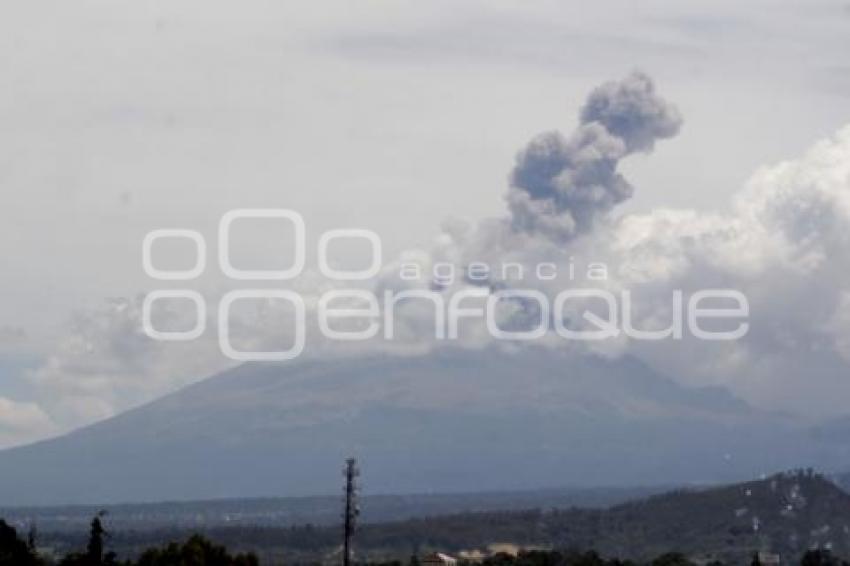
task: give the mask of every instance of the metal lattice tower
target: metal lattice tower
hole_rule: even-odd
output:
[[[343,566],[350,566],[352,554],[352,542],[357,518],[359,514],[359,508],[357,494],[358,487],[356,483],[356,479],[360,474],[355,458],[348,458],[343,473],[345,477],[345,499],[344,524]]]

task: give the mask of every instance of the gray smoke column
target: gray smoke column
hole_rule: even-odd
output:
[[[597,219],[608,212],[617,204],[631,197],[635,189],[616,171],[619,161],[631,153],[652,151],[656,140],[674,136],[679,130],[682,121],[677,108],[656,94],[652,80],[646,74],[635,72],[623,80],[605,83],[591,92],[580,114],[580,125],[569,138],[556,131],[539,134],[518,154],[507,197],[513,228],[522,232],[540,234],[557,241],[565,241],[591,229]]]

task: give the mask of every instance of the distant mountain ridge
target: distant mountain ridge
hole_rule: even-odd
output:
[[[0,507],[0,517],[23,531],[36,523],[41,531],[56,532],[88,533],[91,518],[101,511],[107,511],[110,529],[120,531],[154,531],[166,529],[207,529],[228,526],[285,527],[300,525],[336,525],[340,522],[341,495],[300,497],[209,500],[131,504],[17,507]],[[359,498],[362,513],[359,518],[361,523],[399,521],[412,518],[474,512],[522,510],[533,508],[602,508],[664,492],[670,487],[655,486],[651,487],[573,489],[569,488],[498,492],[364,495]]]
[[[631,502],[616,506],[606,513],[598,528],[601,533],[610,525],[622,524],[627,526],[600,546],[614,553],[639,546],[647,557],[669,546],[668,540],[674,540],[678,550],[693,554],[706,554],[729,561],[746,559],[755,551],[769,551],[796,558],[809,548],[829,548],[841,556],[850,556],[850,495],[823,476],[809,471],[799,471],[779,474],[760,480],[701,490],[684,490],[650,497],[644,501]],[[630,530],[628,524],[643,524],[639,532]]]
[[[682,489],[602,509],[539,510],[516,513],[490,513],[437,518],[408,522],[408,526],[377,526],[361,535],[360,545],[373,549],[390,546],[402,547],[404,538],[411,532],[425,534],[435,546],[454,551],[464,548],[482,548],[493,541],[510,542],[520,545],[562,548],[594,549],[606,556],[644,560],[675,551],[706,562],[717,560],[733,564],[748,564],[754,552],[765,551],[780,554],[784,563],[794,563],[806,550],[814,548],[829,549],[839,556],[850,557],[850,495],[823,476],[809,471],[795,471],[775,475],[759,480],[708,488]],[[406,533],[392,538],[386,533]]]
[[[693,389],[680,386],[633,358],[608,359],[529,348],[515,351],[440,350],[418,357],[381,356],[275,364],[245,364],[134,410],[52,440],[0,452],[0,502],[7,505],[208,499],[212,498],[315,495],[337,490],[340,461],[353,454],[363,461],[365,491],[373,493],[496,491],[562,486],[591,487],[723,482],[756,476],[765,471],[801,466],[840,470],[850,459],[846,445],[815,439],[803,425],[785,417],[758,412],[720,388]]]
[[[519,545],[561,548],[594,549],[606,556],[645,560],[670,552],[679,552],[704,562],[720,560],[728,564],[748,564],[754,552],[763,551],[780,554],[784,564],[794,563],[806,550],[814,548],[829,549],[839,556],[850,557],[850,495],[823,476],[812,472],[799,470],[775,475],[763,479],[708,488],[681,489],[617,505],[609,509],[538,510],[516,513],[488,513],[410,521],[407,528],[399,525],[376,526],[360,535],[361,547],[377,549],[382,545],[399,547],[410,532],[425,534],[435,546],[455,551],[464,548],[482,548],[493,542],[512,542]],[[408,533],[393,538],[387,533]]]

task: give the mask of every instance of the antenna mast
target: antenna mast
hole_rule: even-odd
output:
[[[359,506],[357,500],[357,493],[358,487],[356,483],[356,479],[360,474],[355,458],[348,458],[343,473],[345,477],[345,500],[344,525],[343,566],[351,566],[352,546],[352,541],[355,528],[356,519],[359,514]]]

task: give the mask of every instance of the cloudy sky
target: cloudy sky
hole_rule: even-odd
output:
[[[311,246],[323,229],[357,226],[380,233],[387,259],[414,248],[461,257],[540,254],[565,247],[564,239],[537,229],[528,240],[493,243],[489,219],[519,218],[516,188],[508,189],[518,153],[540,132],[559,130],[568,141],[589,121],[579,114],[593,88],[640,69],[682,120],[652,147],[628,148],[617,167],[635,192],[604,211],[606,225],[570,247],[614,262],[637,257],[652,283],[623,276],[615,284],[645,291],[648,310],[670,287],[701,280],[735,285],[747,291],[753,305],[753,330],[745,343],[720,351],[691,344],[630,346],[631,351],[684,382],[722,384],[755,405],[801,413],[842,414],[850,350],[850,293],[846,236],[850,227],[850,119],[850,3],[835,1],[455,2],[256,2],[37,0],[5,3],[0,10],[0,255],[0,446],[25,442],[101,419],[209,374],[228,363],[204,340],[189,352],[151,346],[139,331],[138,296],[155,285],[141,270],[141,240],[152,228],[196,228],[213,241],[219,216],[233,207],[286,207],[304,214]],[[268,256],[269,246],[245,240],[234,251],[248,263]],[[448,218],[468,219],[470,228],[439,236]],[[196,285],[203,293],[217,288],[211,277]]]

